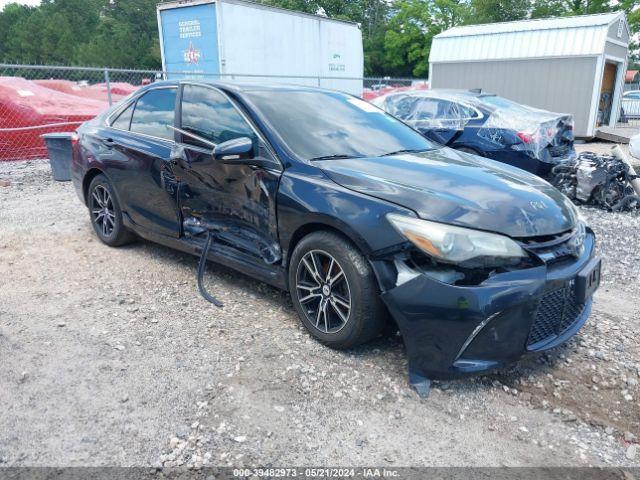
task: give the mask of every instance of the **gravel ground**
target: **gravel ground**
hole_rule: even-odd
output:
[[[46,162],[0,163],[0,465],[74,466],[219,465],[378,465],[401,466],[640,465],[637,442],[640,435],[639,389],[640,357],[638,302],[640,251],[640,217],[582,209],[599,237],[599,250],[605,259],[602,288],[597,293],[592,317],[582,331],[563,347],[542,356],[527,358],[511,369],[475,379],[437,383],[429,399],[420,399],[407,385],[403,347],[397,338],[377,340],[351,352],[336,352],[320,346],[302,329],[286,294],[217,265],[209,265],[209,278],[225,307],[218,310],[199,297],[195,283],[196,258],[144,241],[117,250],[104,246],[93,235],[86,212],[69,183],[53,182]]]

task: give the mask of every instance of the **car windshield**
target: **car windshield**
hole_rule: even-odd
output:
[[[400,151],[421,151],[434,149],[434,145],[414,130],[365,101],[349,95],[335,92],[304,90],[262,90],[246,92],[245,96],[265,117],[293,153],[301,158],[310,160],[324,158],[373,157]]]
[[[479,98],[480,102],[487,104],[497,109],[505,111],[510,111],[515,113],[520,112],[530,112],[533,110],[531,108],[499,96],[493,95],[484,95]]]

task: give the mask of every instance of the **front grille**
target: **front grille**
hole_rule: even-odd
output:
[[[534,322],[531,328],[527,342],[528,347],[544,341],[549,341],[560,335],[572,326],[578,319],[584,310],[585,305],[576,301],[574,288],[571,286],[549,292],[542,297],[539,304]]]
[[[520,241],[521,245],[526,249],[534,253],[543,261],[547,264],[551,264],[571,258],[575,258],[574,255],[576,251],[571,245],[577,232],[576,228],[574,230],[555,235],[551,235],[542,237],[527,238]]]

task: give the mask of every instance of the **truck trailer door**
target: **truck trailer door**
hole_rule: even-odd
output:
[[[158,13],[163,69],[171,79],[188,78],[193,78],[203,74],[220,74],[218,46],[217,13],[215,3],[204,3],[193,5],[158,5]]]

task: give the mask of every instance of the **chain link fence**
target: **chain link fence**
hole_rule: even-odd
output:
[[[0,64],[0,161],[7,160],[47,158],[47,151],[41,136],[48,133],[72,132],[82,123],[98,115],[101,111],[118,102],[142,86],[169,78],[180,78],[181,74],[150,70],[136,70],[101,68]],[[199,74],[197,78],[201,80],[217,80],[234,82],[273,83],[284,83],[337,89],[357,93],[367,100],[395,90],[414,88],[428,88],[426,80],[403,78],[354,78],[269,75]]]

